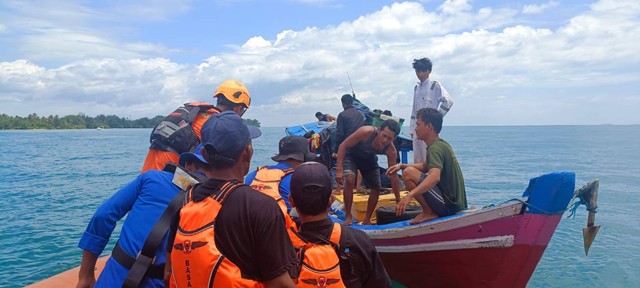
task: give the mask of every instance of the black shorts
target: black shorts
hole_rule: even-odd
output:
[[[353,175],[357,177],[357,171],[360,171],[365,184],[367,188],[372,189],[379,190],[382,188],[380,174],[380,168],[376,165],[372,170],[367,170],[359,169],[358,166],[352,158],[348,155],[344,158],[343,165],[343,175]]]
[[[456,205],[451,204],[447,204],[447,201],[445,200],[442,192],[437,185],[431,189],[424,193],[422,195],[434,213],[441,217],[446,216],[452,215],[458,212],[459,210]],[[422,174],[418,183],[421,183],[426,177],[427,173],[422,173]]]

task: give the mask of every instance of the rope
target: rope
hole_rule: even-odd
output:
[[[574,202],[574,203],[569,206],[573,205],[573,207],[569,209],[571,212],[569,216],[566,218],[570,218],[572,217],[575,219],[576,212],[578,207],[582,204],[586,205],[586,210],[593,213],[597,213],[597,210],[598,206],[596,205],[593,207],[591,207],[589,201],[586,200],[586,196],[585,198],[584,195],[579,195],[581,196],[578,196],[579,201],[575,201],[576,198],[573,198]]]
[[[512,198],[512,199],[505,201],[502,203],[497,205],[501,205],[511,201],[515,201],[523,203],[523,205],[528,206],[531,208],[534,208],[544,213],[541,214],[552,215],[559,214],[563,214],[568,209],[561,209],[557,211],[553,212],[550,212],[540,208],[541,207],[538,207],[521,199],[516,198]]]

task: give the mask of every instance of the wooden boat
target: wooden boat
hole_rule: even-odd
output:
[[[396,282],[408,287],[525,287],[543,254],[556,228],[572,197],[581,201],[577,204],[585,204],[590,212],[588,227],[583,230],[585,238],[585,252],[587,252],[599,227],[593,225],[598,185],[597,180],[574,192],[575,184],[575,174],[571,172],[557,172],[531,179],[522,199],[513,199],[500,204],[473,210],[463,211],[458,214],[429,221],[415,225],[408,225],[409,220],[382,225],[363,226],[355,224],[351,227],[363,229],[372,239],[391,278]],[[340,217],[345,211],[335,211],[334,221],[341,222]]]
[[[573,212],[581,204],[586,204],[589,214],[587,227],[583,229],[586,254],[600,226],[594,225],[597,204],[598,180],[594,181],[575,191],[575,174],[571,172],[556,172],[532,179],[522,198],[509,200],[500,204],[477,209],[463,211],[458,214],[429,221],[415,225],[408,225],[409,220],[387,224],[366,226],[355,224],[351,226],[365,231],[373,241],[390,276],[396,284],[408,287],[525,287],[530,279],[570,201],[574,199]],[[32,288],[45,287],[73,287],[77,283],[78,267],[26,287]],[[331,218],[341,223],[344,213],[341,203],[333,203]],[[108,257],[101,257],[96,267],[96,278],[102,269]],[[354,208],[358,206],[358,201],[366,203],[367,197],[360,195],[354,198]],[[392,203],[391,194],[381,196],[382,202]]]

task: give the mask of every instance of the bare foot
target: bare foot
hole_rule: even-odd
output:
[[[344,223],[343,221],[343,225],[348,226],[352,225],[353,223],[352,224],[352,219],[350,216],[349,218],[345,218]]]
[[[411,224],[411,225],[420,223],[434,219],[438,218],[438,215],[434,214],[431,214],[421,213],[418,215],[408,223]]]

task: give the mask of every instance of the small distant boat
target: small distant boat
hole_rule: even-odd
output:
[[[573,213],[580,204],[585,204],[589,213],[588,225],[583,231],[586,254],[600,226],[594,225],[595,210],[597,206],[598,180],[590,183],[574,192],[575,184],[575,174],[571,172],[555,172],[531,179],[522,199],[513,199],[497,205],[491,205],[485,208],[463,211],[455,215],[436,219],[415,225],[408,225],[409,220],[380,225],[352,225],[367,233],[376,247],[387,271],[393,280],[407,287],[526,287],[558,224],[572,199],[579,199],[578,204],[573,206]],[[335,222],[341,222],[344,217],[344,211],[340,209],[343,205],[332,205],[332,217]],[[379,224],[382,215],[378,212]]]
[[[95,129],[97,130],[102,130],[105,128],[102,126],[100,126]]]
[[[292,135],[303,136],[310,131],[312,131],[318,134],[326,128],[331,127],[335,127],[336,122],[318,121],[316,122],[312,122],[304,124],[292,126],[285,128],[285,133],[290,136]]]

